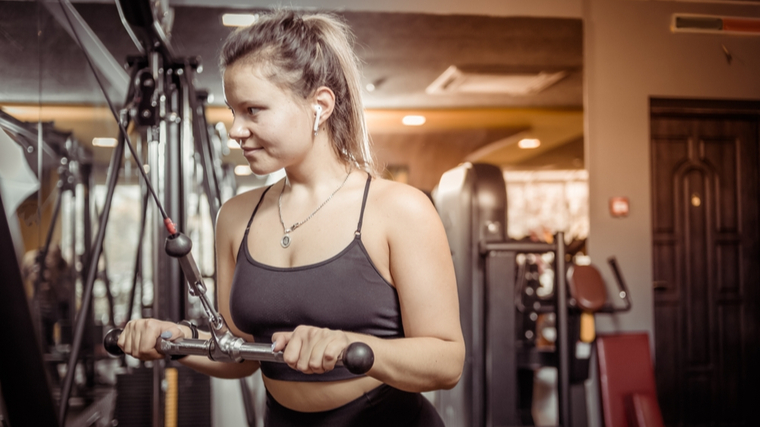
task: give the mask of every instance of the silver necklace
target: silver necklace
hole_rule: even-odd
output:
[[[304,220],[295,223],[288,228],[286,228],[282,217],[282,210],[281,203],[286,181],[283,185],[278,200],[278,209],[279,219],[284,231],[284,235],[281,239],[280,243],[283,248],[288,248],[292,241],[292,240],[289,234],[312,218],[322,207],[330,201],[333,197],[346,183],[352,171],[350,169],[347,176],[338,188]]]

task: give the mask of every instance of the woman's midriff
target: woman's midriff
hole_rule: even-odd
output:
[[[302,412],[317,412],[335,409],[352,401],[382,384],[379,380],[369,377],[363,377],[341,381],[321,382],[297,382],[276,380],[263,376],[265,386],[274,399],[282,405],[290,409]]]

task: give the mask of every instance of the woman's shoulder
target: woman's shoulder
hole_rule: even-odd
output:
[[[247,223],[255,208],[264,193],[268,187],[261,187],[243,192],[231,198],[224,202],[218,213],[216,222],[217,226],[217,232],[222,231],[227,228],[236,228],[241,223]]]
[[[386,216],[392,217],[405,216],[411,216],[417,218],[427,218],[431,215],[438,216],[430,198],[426,193],[410,185],[380,178],[375,178],[372,184],[374,192],[371,196]]]

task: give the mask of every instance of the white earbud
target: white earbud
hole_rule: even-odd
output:
[[[321,115],[322,109],[321,105],[316,105],[315,108],[316,112],[316,116],[313,130],[314,132],[314,136],[316,136],[318,131],[320,115]]]

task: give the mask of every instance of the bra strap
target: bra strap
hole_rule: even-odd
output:
[[[370,184],[372,178],[370,174],[369,174],[366,182],[365,187],[362,205],[358,225],[355,234],[358,239],[361,235],[361,231],[363,219],[363,215],[365,210]]]
[[[257,204],[249,220],[245,231],[245,235],[247,236],[253,219],[263,200],[266,194],[269,190],[274,184],[266,188],[263,192],[260,199]]]

